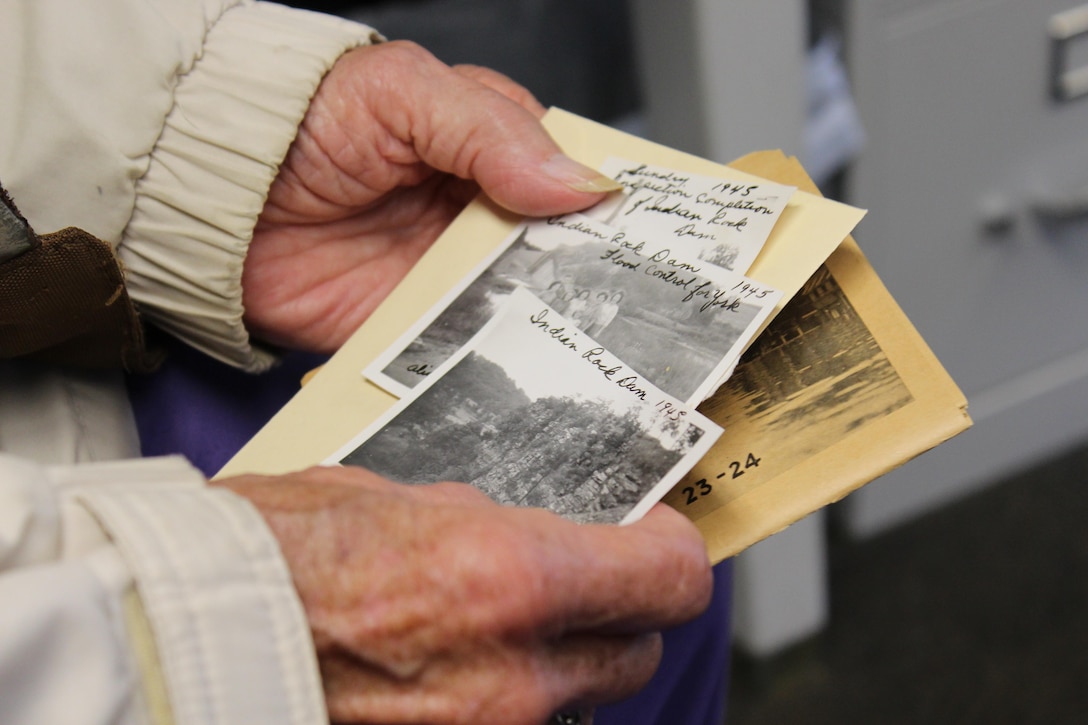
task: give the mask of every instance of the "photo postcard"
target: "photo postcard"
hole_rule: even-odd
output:
[[[532,293],[520,288],[512,292],[486,326],[410,393],[324,462],[328,464],[357,465],[406,484],[457,481],[472,484],[500,504],[545,508],[582,523],[627,523],[638,519],[688,472],[719,437],[723,430],[692,407],[658,389]]]
[[[365,376],[390,393],[401,397],[425,379],[484,326],[513,289],[526,288],[664,392],[690,404],[697,404],[715,391],[781,299],[781,293],[738,274],[677,254],[668,246],[576,214],[522,223],[490,256],[363,371]]]
[[[583,213],[625,231],[667,240],[680,253],[734,272],[746,273],[764,246],[796,188],[763,180],[707,176],[610,156],[598,170],[624,185],[624,192],[613,196]]]

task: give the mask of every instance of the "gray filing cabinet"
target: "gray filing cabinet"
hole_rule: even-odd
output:
[[[1079,71],[1088,63],[1088,7],[1064,0],[848,0],[845,11],[847,62],[868,142],[849,175],[848,200],[871,211],[855,235],[886,284],[968,397],[976,428],[847,498],[843,518],[854,533],[864,535],[899,522],[1088,437],[1088,96],[1079,97],[1085,83]]]
[[[1088,35],[1058,42],[1051,37],[1056,17],[1072,29],[1088,12],[1069,0],[841,0],[848,68],[868,142],[848,174],[847,201],[871,210],[855,234],[877,271],[967,395],[975,428],[849,496],[836,510],[855,535],[867,535],[901,522],[1088,437],[1088,214],[1081,214],[1088,191],[1088,98],[1056,100],[1052,93],[1053,58],[1057,49],[1074,91],[1079,82],[1075,69],[1088,66]],[[655,139],[723,161],[765,146],[800,154],[804,67],[802,55],[804,3],[797,0],[726,2],[719,0],[632,0],[650,128]],[[817,513],[740,555],[737,565],[735,624],[738,644],[756,655],[769,655],[820,630],[828,617],[821,513]],[[737,74],[752,58],[760,74]]]

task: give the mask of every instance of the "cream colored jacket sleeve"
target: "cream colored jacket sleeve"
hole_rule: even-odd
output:
[[[254,371],[268,365],[272,356],[252,345],[241,321],[240,269],[265,195],[319,81],[343,51],[376,40],[371,29],[334,18],[247,0],[6,0],[0,4],[0,178],[30,222],[40,233],[77,225],[114,244],[127,267],[132,296],[153,321],[215,357]],[[52,467],[0,455],[0,719],[5,723],[314,723],[326,721],[312,642],[282,557],[259,515],[243,499],[204,485],[200,475],[178,459]]]
[[[0,178],[34,228],[42,233],[76,225],[115,245],[127,269],[130,293],[146,318],[212,356],[251,371],[267,368],[273,356],[251,343],[242,322],[240,275],[249,239],[268,190],[322,76],[345,50],[378,40],[372,29],[334,17],[248,0],[6,0],[0,8]]]
[[[5,724],[132,725],[147,723],[296,725],[327,722],[318,670],[304,615],[275,541],[258,514],[245,500],[225,490],[206,488],[199,472],[177,457],[69,467],[48,467],[0,454],[0,718]]]

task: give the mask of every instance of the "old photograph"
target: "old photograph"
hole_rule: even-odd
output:
[[[691,407],[659,390],[532,293],[520,289],[509,295],[490,322],[409,396],[402,399],[377,422],[335,453],[326,463],[362,466],[403,483],[425,483],[448,480],[470,483],[501,504],[542,507],[580,522],[622,523],[638,519],[690,469],[718,438],[722,430]]]
[[[364,371],[368,378],[395,395],[403,395],[430,375],[487,323],[504,299],[519,286],[530,291],[664,392],[689,403],[696,403],[712,393],[780,299],[782,294],[741,276],[675,253],[672,249],[576,214],[522,224],[500,249]]]
[[[761,251],[775,225],[796,189],[764,180],[752,181],[750,177],[729,178],[705,176],[613,157],[608,159],[599,169],[625,186],[625,193],[616,195],[584,213],[620,229],[658,236],[686,255],[734,272],[745,273]]]
[[[804,461],[872,420],[886,417],[911,402],[913,396],[827,267],[821,267],[796,297],[792,299],[747,352],[718,395],[705,402],[703,409],[733,433],[729,440],[744,440],[746,449],[736,453],[740,460],[749,451],[761,457],[760,474],[731,480],[730,496],[739,496],[755,483],[768,479]]]

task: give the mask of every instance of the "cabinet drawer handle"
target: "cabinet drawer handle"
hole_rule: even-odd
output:
[[[1088,66],[1068,68],[1070,47],[1076,40],[1088,35],[1088,4],[1053,15],[1050,19],[1048,26],[1051,45],[1051,72],[1050,85],[1052,97],[1059,102],[1067,102],[1088,94]]]

